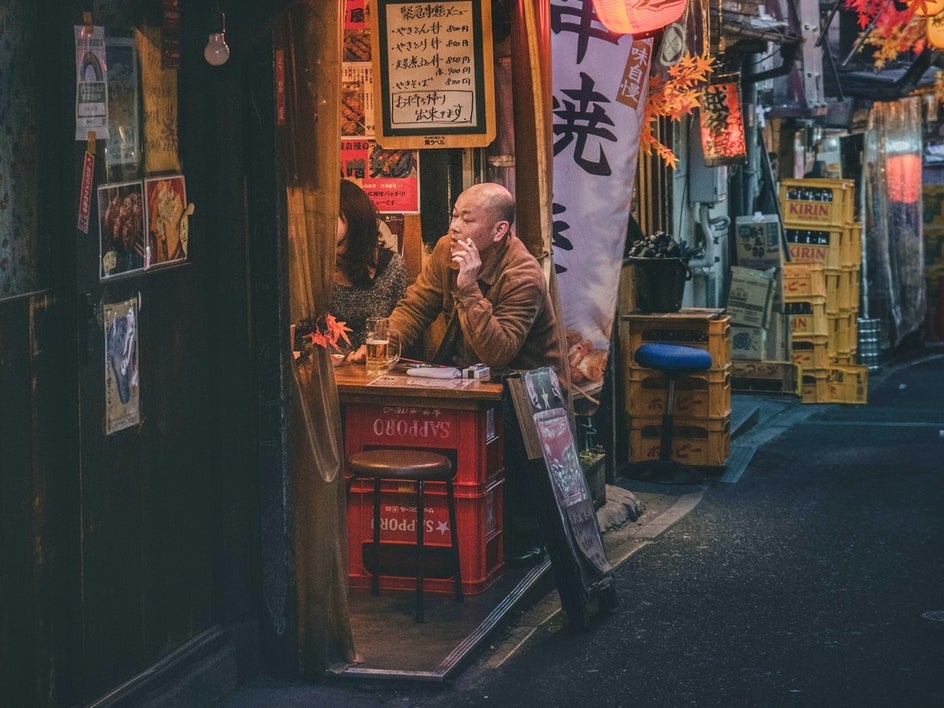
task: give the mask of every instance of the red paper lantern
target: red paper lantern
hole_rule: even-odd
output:
[[[940,49],[944,47],[944,13],[934,16],[928,17],[926,21],[926,36],[929,43],[936,48]]]
[[[597,17],[608,30],[614,33],[638,36],[661,28],[679,19],[685,8],[686,0],[593,0]]]
[[[922,162],[921,157],[915,154],[905,154],[889,156],[886,160],[886,181],[888,197],[890,201],[909,203],[917,202],[920,196],[922,181]]]

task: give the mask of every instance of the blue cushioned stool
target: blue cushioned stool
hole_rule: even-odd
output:
[[[641,366],[662,372],[666,379],[666,406],[662,418],[659,461],[654,465],[652,460],[639,464],[637,470],[643,470],[645,477],[657,481],[699,481],[704,478],[688,466],[671,460],[674,425],[673,420],[673,412],[677,379],[682,376],[708,370],[712,366],[711,356],[708,351],[692,346],[663,343],[647,343],[638,347],[634,353],[634,361]]]
[[[430,451],[411,449],[374,449],[354,453],[348,457],[348,469],[351,475],[351,483],[357,479],[373,479],[373,542],[374,564],[372,572],[372,594],[378,595],[381,572],[380,516],[381,506],[381,482],[385,479],[411,482],[415,483],[417,515],[416,532],[416,622],[424,623],[424,573],[423,560],[424,538],[424,482],[445,482],[446,500],[451,528],[453,572],[456,601],[463,602],[454,482],[455,471],[449,458]]]

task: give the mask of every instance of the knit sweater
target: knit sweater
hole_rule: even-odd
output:
[[[390,261],[374,278],[368,287],[362,287],[334,284],[329,312],[339,321],[345,322],[352,331],[349,335],[354,350],[366,342],[366,320],[370,317],[387,317],[406,290],[407,274],[402,257],[394,253]]]

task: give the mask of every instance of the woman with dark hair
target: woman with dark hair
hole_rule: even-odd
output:
[[[334,286],[329,312],[339,321],[345,322],[352,331],[350,337],[353,351],[365,345],[366,320],[370,317],[387,317],[406,290],[407,273],[402,257],[394,251],[384,246],[381,240],[378,211],[370,197],[354,182],[342,180],[340,184],[340,205],[337,232]]]

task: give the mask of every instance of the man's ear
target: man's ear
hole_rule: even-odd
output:
[[[503,220],[496,223],[496,229],[495,234],[493,238],[493,242],[500,241],[510,230],[510,225],[508,221]]]

